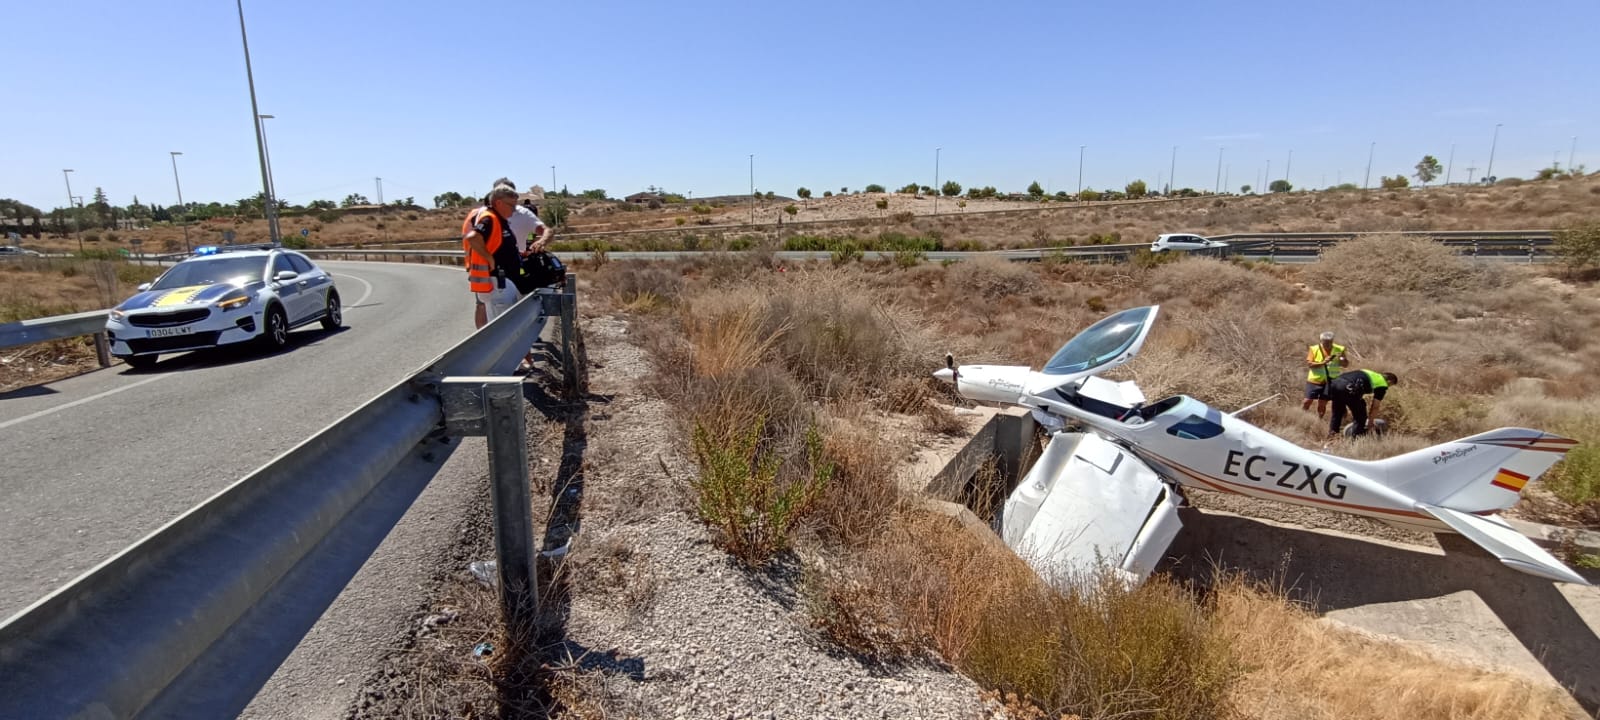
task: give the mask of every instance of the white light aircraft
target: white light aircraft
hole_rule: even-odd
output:
[[[1044,451],[1005,503],[998,521],[1001,537],[1044,577],[1060,577],[1092,570],[1092,564],[1109,562],[1132,580],[1142,580],[1154,569],[1180,528],[1177,512],[1185,485],[1365,516],[1400,528],[1462,534],[1515,570],[1552,580],[1585,584],[1589,582],[1497,516],[1518,501],[1523,487],[1557,463],[1577,442],[1527,428],[1503,428],[1377,461],[1352,460],[1305,449],[1236,417],[1241,411],[1223,413],[1190,396],[1178,395],[1149,404],[1133,381],[1115,382],[1096,376],[1133,359],[1148,335],[1160,306],[1127,309],[1100,320],[1067,342],[1038,372],[1027,366],[956,365],[950,356],[935,376],[952,383],[963,398],[1024,406],[1052,433]],[[1068,422],[1085,425],[1091,432],[1065,432]]]

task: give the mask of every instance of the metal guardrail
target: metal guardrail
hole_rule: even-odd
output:
[[[64,339],[86,335],[94,335],[97,358],[101,367],[108,367],[111,363],[105,327],[110,310],[97,310],[80,313],[24,320],[0,325],[0,349],[53,340]]]
[[[1550,230],[1517,230],[1509,231],[1406,231],[1398,234],[1432,237],[1470,257],[1525,257],[1530,262],[1548,255],[1554,239]],[[1331,244],[1365,233],[1334,232],[1326,233],[1240,233],[1211,236],[1231,243],[1226,252],[1184,251],[1189,254],[1225,256],[1308,258],[1318,256]],[[103,368],[111,363],[103,332],[104,310],[70,316],[59,316],[0,325],[0,349],[35,342],[96,333],[98,354]],[[1036,261],[1055,258],[1086,262],[1125,262],[1140,249],[1149,248],[1148,242],[1110,245],[1064,246],[1002,251],[931,251],[923,254],[928,261],[960,260],[989,255],[1016,261]],[[336,248],[298,249],[307,256],[339,260],[408,260],[414,257],[427,264],[461,266],[465,253],[460,250]],[[635,251],[613,250],[606,253],[609,258],[652,260],[691,257],[718,251]],[[827,260],[833,257],[830,251],[778,251],[776,257],[790,261]],[[564,261],[590,258],[593,254],[582,250],[554,253]],[[889,251],[864,251],[861,256],[868,259],[893,259],[897,253]],[[77,324],[81,317],[100,314],[99,328],[92,323]],[[163,260],[182,256],[162,256]]]
[[[553,313],[560,317],[569,338],[575,321],[575,281],[570,275],[564,293],[527,299],[364,405],[105,562],[0,624],[0,716],[39,718],[234,717],[251,700],[364,563],[453,451],[451,435],[482,434],[463,427],[460,412],[446,417],[446,386],[478,383],[485,396],[496,393],[491,378],[450,376],[506,375],[519,362]],[[503,580],[518,580],[510,575],[524,558],[501,561]],[[575,360],[569,345],[564,360],[570,381]],[[485,401],[485,415],[498,412]]]

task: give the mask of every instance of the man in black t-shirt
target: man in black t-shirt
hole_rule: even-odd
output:
[[[1369,416],[1368,409],[1362,396],[1368,393],[1372,394],[1370,418],[1376,420],[1388,387],[1399,384],[1395,373],[1381,373],[1363,369],[1346,372],[1328,382],[1328,394],[1333,406],[1330,425],[1330,436],[1337,436],[1340,432],[1346,409],[1351,412],[1353,421],[1353,435],[1358,436],[1366,433]]]

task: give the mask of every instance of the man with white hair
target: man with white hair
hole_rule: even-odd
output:
[[[1333,342],[1335,334],[1331,331],[1326,331],[1320,334],[1319,343],[1309,346],[1306,363],[1309,368],[1305,388],[1305,394],[1302,409],[1309,410],[1313,400],[1317,400],[1317,413],[1320,419],[1325,418],[1330,397],[1328,390],[1330,381],[1337,378],[1342,373],[1345,360],[1346,348]]]

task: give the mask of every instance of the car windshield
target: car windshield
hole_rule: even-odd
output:
[[[1080,372],[1111,361],[1129,348],[1138,338],[1154,307],[1147,306],[1125,310],[1099,321],[1070,340],[1054,355],[1042,370],[1043,374],[1058,375]]]
[[[170,269],[151,285],[151,290],[162,290],[224,282],[249,282],[261,280],[267,258],[259,256],[220,257],[202,260],[193,260],[182,262]]]

